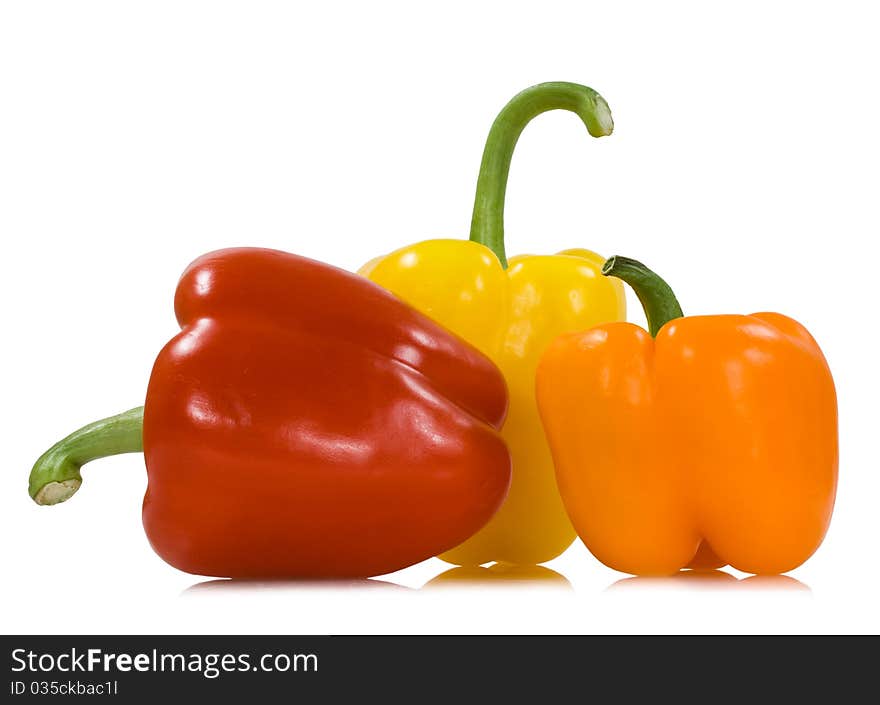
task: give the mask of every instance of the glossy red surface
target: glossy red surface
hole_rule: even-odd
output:
[[[485,524],[504,500],[510,481],[510,458],[498,431],[506,413],[507,395],[501,372],[478,351],[365,278],[308,259],[273,250],[242,248],[208,253],[188,267],[178,286],[174,305],[182,330],[159,352],[149,384],[144,419],[144,449],[150,479],[143,509],[144,526],[155,551],[173,566],[195,574],[243,577],[261,576],[308,577],[367,576],[392,572],[458,545]]]

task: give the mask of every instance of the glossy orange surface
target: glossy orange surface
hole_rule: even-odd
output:
[[[829,368],[820,349],[805,328],[792,319],[773,313],[734,315],[677,318],[661,328],[655,340],[639,326],[615,322],[580,333],[564,335],[552,343],[539,364],[536,383],[539,408],[553,454],[559,488],[568,513],[581,539],[597,558],[614,569],[635,574],[664,575],[688,566],[707,568],[727,564],[749,573],[781,573],[799,566],[818,548],[828,528],[836,492],[838,452],[836,395]]]
[[[370,576],[395,571],[458,545],[485,524],[504,500],[510,481],[510,457],[498,432],[508,407],[505,385],[499,370],[478,351],[367,279],[303,258],[273,250],[235,249],[206,254],[186,270],[176,291],[175,308],[182,330],[158,355],[149,384],[144,419],[144,451],[150,479],[143,509],[144,525],[153,547],[168,563],[193,574],[240,577],[303,577]]]

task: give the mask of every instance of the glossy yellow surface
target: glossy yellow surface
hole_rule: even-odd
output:
[[[625,299],[621,281],[600,275],[604,258],[588,250],[574,249],[551,256],[519,256],[512,258],[506,271],[490,248],[469,240],[428,240],[371,261],[359,271],[473,344],[500,367],[508,384],[511,406],[502,432],[513,459],[513,480],[506,502],[487,525],[467,541],[439,557],[458,565],[478,565],[494,561],[517,564],[534,564],[548,561],[565,551],[576,535],[558,494],[553,464],[538,414],[534,390],[536,365],[547,345],[561,333],[579,331],[606,322],[625,319]]]

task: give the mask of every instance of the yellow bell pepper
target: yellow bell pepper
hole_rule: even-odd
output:
[[[559,335],[626,318],[623,284],[600,273],[605,258],[585,249],[571,249],[552,256],[519,256],[507,261],[504,250],[503,207],[509,166],[518,137],[532,118],[551,109],[565,109],[577,113],[593,137],[611,134],[613,124],[607,103],[591,88],[569,83],[544,83],[525,90],[510,101],[493,124],[484,149],[469,240],[436,239],[414,244],[369,262],[359,271],[473,344],[496,363],[507,378],[511,406],[502,433],[513,459],[512,485],[504,505],[483,529],[459,546],[439,557],[458,565],[478,565],[494,561],[515,564],[539,564],[560,555],[576,536],[558,493],[551,454],[541,426],[534,391],[536,366],[547,345]]]

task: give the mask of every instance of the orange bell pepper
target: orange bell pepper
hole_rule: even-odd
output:
[[[651,334],[630,323],[611,323],[557,338],[542,355],[535,382],[539,409],[553,455],[559,489],[567,511],[582,541],[599,560],[613,569],[635,574],[668,575],[684,568],[714,568],[727,564],[744,572],[762,574],[784,573],[803,563],[819,546],[830,523],[837,483],[838,449],[836,394],[830,370],[818,345],[802,325],[778,313],[684,317],[670,287],[657,275],[636,261],[618,257],[606,261],[602,274],[615,276],[632,285],[645,310]]]

